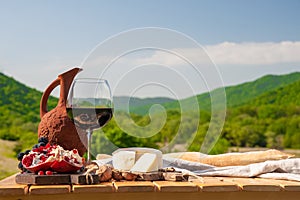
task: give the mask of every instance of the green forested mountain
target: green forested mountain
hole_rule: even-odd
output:
[[[298,79],[298,80],[290,84],[264,93],[258,97],[249,102],[250,105],[271,105],[269,104],[281,106],[282,105],[296,105],[300,106],[300,79]]]
[[[252,82],[249,82],[235,86],[227,87],[226,88],[227,101],[228,107],[234,107],[240,105],[246,104],[249,101],[269,91],[273,91],[279,88],[281,88],[295,82],[300,80],[300,72],[290,73],[292,74],[282,75],[268,75],[256,80]]]
[[[225,87],[226,97],[227,103],[226,101],[227,108],[231,108],[236,107],[240,105],[246,104],[248,102],[269,91],[272,91],[290,84],[296,81],[300,80],[300,72],[290,73],[292,74],[282,75],[268,75],[251,82],[247,82],[239,85]],[[212,91],[211,94],[207,92],[196,96],[199,106],[200,110],[210,111],[211,107],[211,95],[215,95],[216,99],[215,106],[218,107],[220,103],[218,103],[219,100],[218,96],[222,94],[222,89],[219,88]],[[175,100],[166,102],[161,105],[167,109],[165,110],[175,109],[179,110],[181,102],[182,103],[190,106],[190,110],[194,110],[196,106],[192,104],[194,96],[189,98],[183,99],[179,101]],[[138,109],[133,107],[130,111],[137,114],[143,115],[149,112],[149,108],[155,103],[149,103],[151,104],[139,106]]]
[[[18,82],[12,78],[8,77],[1,73],[0,74],[0,96],[1,94],[0,102],[1,108],[0,106],[1,112],[1,127],[9,125],[12,120],[8,119],[9,118],[13,119],[17,117],[21,120],[37,122],[38,120],[39,105],[39,101],[41,97],[41,93],[36,90],[29,88],[23,84]]]
[[[18,148],[22,148],[36,142],[37,134],[37,125],[40,120],[39,113],[39,105],[42,93],[34,89],[28,87],[12,78],[0,73],[0,139],[13,140],[20,141]],[[54,107],[56,103],[56,99],[52,97],[48,100],[49,108]]]
[[[247,146],[251,147],[258,146],[265,146],[271,148],[300,148],[300,79],[292,83],[264,93],[245,104],[229,109],[223,132],[223,136],[230,142],[230,145],[239,146]]]
[[[115,105],[114,109],[120,111],[126,111],[126,110],[129,105],[129,110],[134,113],[143,115],[145,111],[143,110],[147,110],[154,104],[161,104],[174,101],[174,99],[164,97],[146,98],[141,98],[125,96],[115,96],[113,97],[114,107]]]

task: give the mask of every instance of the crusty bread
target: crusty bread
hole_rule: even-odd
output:
[[[276,150],[272,149],[270,150],[262,151],[258,151],[242,153],[230,153],[215,155],[208,155],[197,152],[184,152],[174,153],[164,154],[164,157],[169,157],[178,158],[189,161],[202,163],[220,167],[227,166],[232,166],[247,165],[249,164],[263,162],[269,160],[274,160],[287,159],[295,156],[290,154],[289,154]]]

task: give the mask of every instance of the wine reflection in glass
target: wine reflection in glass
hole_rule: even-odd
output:
[[[112,103],[112,99],[110,87],[107,80],[103,79],[81,78],[79,79],[75,79],[70,90],[67,101],[67,111],[68,115],[72,120],[76,126],[80,128],[85,130],[87,134],[87,164],[91,163],[91,137],[93,130],[98,129],[102,127],[108,123],[112,117],[113,113]]]

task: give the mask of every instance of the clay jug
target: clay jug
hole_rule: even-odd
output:
[[[51,144],[57,144],[61,146],[65,149],[71,150],[75,148],[77,149],[80,155],[83,155],[86,151],[85,145],[87,141],[85,131],[76,127],[70,118],[68,117],[66,109],[66,105],[68,93],[74,78],[81,69],[79,68],[75,68],[64,73],[59,75],[57,79],[52,82],[45,91],[42,96],[40,103],[40,113],[41,121],[38,128],[38,137],[46,137]],[[47,103],[49,96],[54,88],[60,85],[60,97],[57,106],[49,112],[47,110]]]

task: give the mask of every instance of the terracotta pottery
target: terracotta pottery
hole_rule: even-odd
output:
[[[46,137],[51,145],[57,144],[61,146],[65,149],[70,150],[76,148],[81,156],[86,152],[86,146],[87,140],[85,131],[75,126],[72,120],[68,117],[66,109],[66,104],[68,93],[74,78],[81,69],[79,68],[75,68],[64,73],[59,75],[57,79],[51,83],[45,91],[41,99],[40,106],[40,113],[41,121],[38,128],[38,137]],[[57,106],[49,112],[47,110],[47,101],[53,89],[60,85],[60,97]]]

